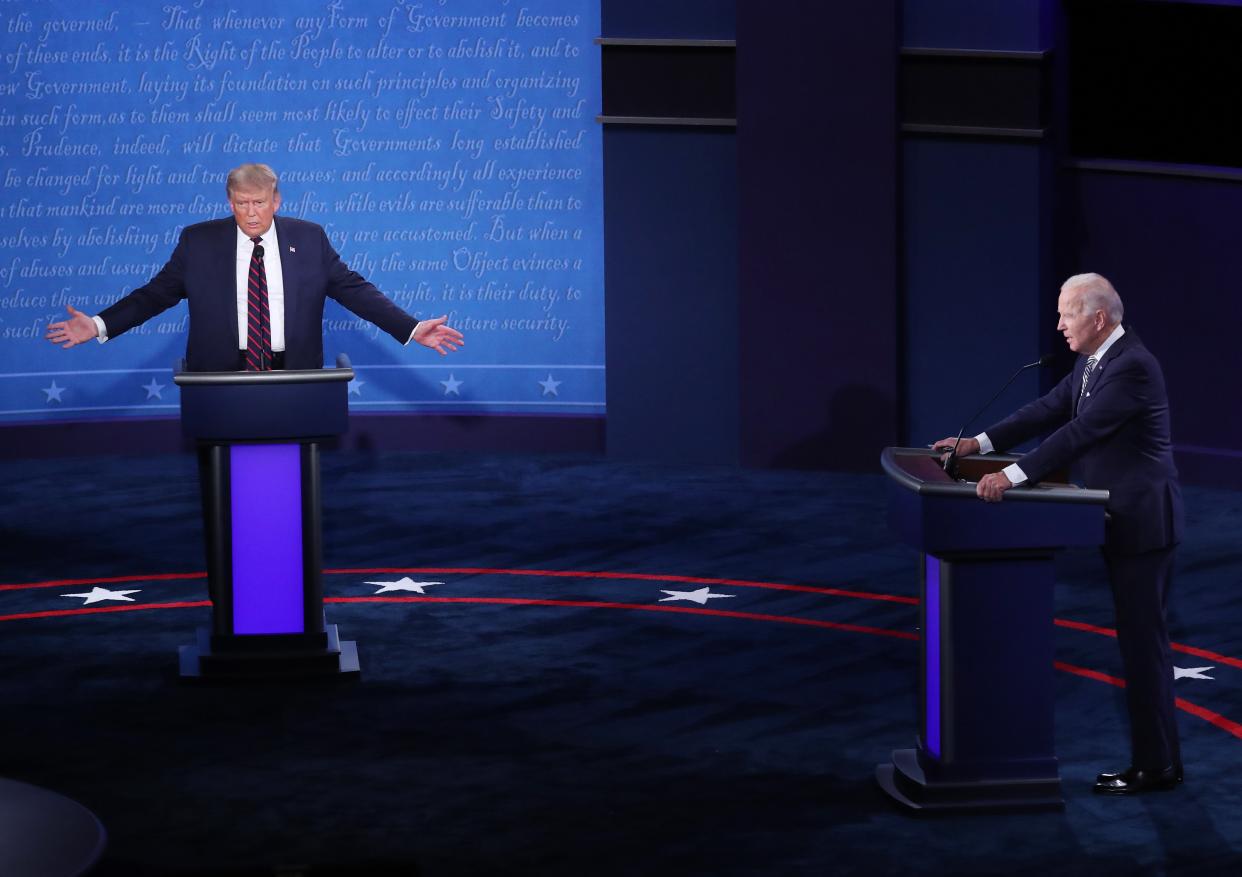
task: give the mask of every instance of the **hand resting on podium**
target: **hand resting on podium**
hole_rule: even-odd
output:
[[[1002,500],[1004,492],[1013,486],[1012,481],[1001,471],[986,474],[976,483],[976,495],[987,502],[998,502]],[[979,441],[973,437],[959,439],[951,436],[933,443],[932,449],[942,453],[942,464],[956,444],[956,457],[961,458],[977,454],[980,449]]]

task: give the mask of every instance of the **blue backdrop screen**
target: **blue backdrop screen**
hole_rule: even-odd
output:
[[[229,214],[223,183],[229,169],[249,160],[270,163],[281,177],[281,213],[321,223],[345,260],[416,317],[447,315],[467,335],[466,349],[445,359],[415,344],[405,348],[330,301],[325,321],[325,354],[349,353],[359,375],[349,394],[354,410],[602,413],[604,404],[601,135],[593,114],[599,105],[598,4],[561,0],[289,0],[276,6],[185,0],[131,0],[118,10],[99,3],[32,1],[0,4],[0,320],[0,421],[173,414],[179,404],[170,366],[184,352],[185,303],[108,343],[60,350],[42,338],[49,322],[64,318],[67,303],[92,314],[143,283],[163,265],[184,225]]]

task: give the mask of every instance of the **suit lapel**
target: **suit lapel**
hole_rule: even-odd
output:
[[[1072,394],[1073,402],[1073,416],[1077,416],[1081,399],[1082,376],[1086,365],[1087,357],[1079,355],[1073,370]]]
[[[220,273],[217,280],[210,285],[222,291],[220,308],[233,316],[227,321],[233,340],[233,350],[244,348],[238,333],[238,316],[236,265],[238,228],[235,221],[230,218],[221,223],[222,230],[216,246],[217,258],[212,261],[219,267]]]
[[[1108,367],[1133,341],[1134,336],[1131,330],[1127,329],[1125,333],[1114,342],[1098,363],[1090,379],[1087,394],[1081,398],[1077,397],[1076,412],[1084,405],[1089,403],[1091,395],[1105,378]],[[1081,357],[1076,369],[1078,384],[1080,388],[1082,374],[1085,369],[1086,357]]]
[[[278,253],[281,265],[284,307],[284,327],[286,351],[295,344],[299,299],[296,293],[299,285],[300,261],[297,254],[297,246],[291,226],[283,221],[281,217],[277,216],[273,218],[276,226],[278,240]]]

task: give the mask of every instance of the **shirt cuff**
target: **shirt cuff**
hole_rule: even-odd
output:
[[[989,454],[993,452],[994,448],[992,443],[985,431],[975,436],[975,440],[979,443],[979,452],[982,454]]]
[[[403,346],[407,345],[414,340],[414,336],[417,329],[418,324],[417,322],[415,326],[412,330],[410,335],[406,342],[404,342]]]
[[[1027,477],[1021,468],[1016,463],[1008,466],[1002,471],[1009,479],[1015,487],[1027,481]]]
[[[97,341],[102,344],[108,340],[107,328],[103,320],[97,315],[92,317],[98,331]]]

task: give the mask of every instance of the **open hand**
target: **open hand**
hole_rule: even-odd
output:
[[[71,305],[66,305],[70,316],[68,320],[50,323],[45,337],[54,344],[59,344],[64,348],[69,348],[98,337],[98,328],[93,318],[77,310]]]
[[[447,315],[438,318],[423,320],[418,323],[414,331],[413,340],[422,345],[438,351],[442,355],[446,355],[450,351],[455,351],[464,344],[463,336],[459,331],[447,325]]]

